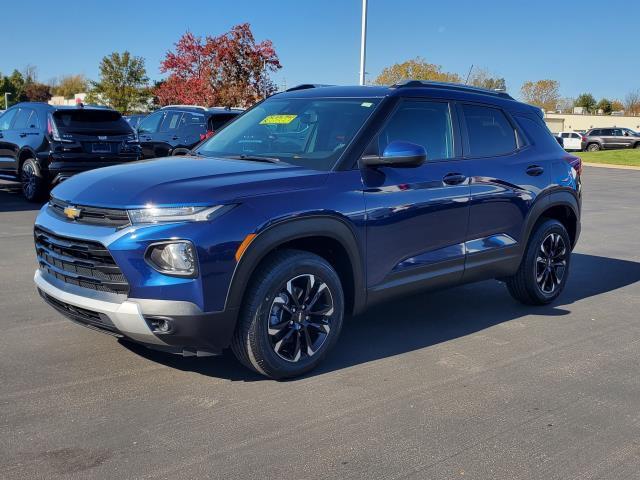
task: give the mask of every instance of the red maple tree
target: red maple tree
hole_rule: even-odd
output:
[[[237,106],[246,107],[275,92],[276,87],[267,74],[282,68],[271,40],[265,40],[257,44],[248,22],[233,27],[230,31],[219,36],[198,37],[189,32],[185,33],[175,45],[175,51],[169,51],[161,63],[160,71],[168,74],[168,76],[154,91],[160,105],[177,104],[194,104],[206,106]]]

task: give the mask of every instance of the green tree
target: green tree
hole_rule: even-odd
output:
[[[585,111],[589,113],[593,113],[596,109],[597,102],[595,98],[592,94],[588,93],[584,93],[579,95],[576,99],[574,106],[577,107],[582,107]]]
[[[145,62],[142,57],[133,56],[127,51],[121,53],[115,52],[103,58],[100,64],[100,81],[91,83],[92,87],[86,102],[107,105],[126,115],[136,111],[146,110],[147,103],[151,97],[148,85],[149,80],[146,74]]]
[[[441,65],[431,64],[421,57],[417,57],[401,63],[397,63],[383,69],[383,70],[373,82],[374,84],[383,85],[391,85],[407,79],[420,80],[428,80],[446,82],[460,83],[461,79],[459,75],[454,73],[444,72]]]
[[[615,99],[611,101],[611,107],[613,112],[619,112],[624,110],[624,105],[622,101]]]
[[[521,94],[525,102],[539,107],[546,111],[555,111],[557,108],[560,100],[559,87],[559,82],[554,80],[546,79],[545,80],[531,81],[525,82],[521,88]]]
[[[74,98],[74,95],[78,93],[86,93],[89,85],[84,75],[80,74],[68,75],[63,76],[58,80],[56,85],[53,89],[53,94],[57,96],[62,96],[66,99],[70,99]]]
[[[612,111],[612,102],[605,98],[602,98],[598,103],[596,106],[597,111],[601,111],[606,115],[610,115]]]
[[[14,90],[13,94],[13,98],[14,102],[23,101],[27,100],[25,94],[24,96],[24,91],[26,82],[24,77],[22,73],[16,69],[12,73],[8,78]]]

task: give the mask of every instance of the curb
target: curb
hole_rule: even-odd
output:
[[[585,166],[600,168],[620,169],[623,170],[636,170],[640,171],[640,166],[629,166],[625,165],[607,164],[594,163],[586,162],[581,163]]]

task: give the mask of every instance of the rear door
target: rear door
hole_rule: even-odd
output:
[[[0,171],[6,172],[15,172],[16,157],[15,156],[17,138],[14,138],[14,134],[12,127],[15,117],[19,110],[16,106],[13,108],[8,110],[0,116]]]
[[[145,117],[137,128],[138,136],[144,158],[152,158],[156,157],[156,143],[159,142],[158,131],[164,117],[164,111],[159,111]]]
[[[207,130],[207,125],[205,113],[185,111],[181,118],[178,133],[179,140],[177,146],[191,149],[199,142],[205,138]]]
[[[601,129],[600,137],[602,140],[604,148],[609,149],[619,148],[618,145],[618,141],[614,135],[614,129]]]
[[[507,271],[519,262],[518,244],[521,240],[522,230],[526,216],[537,195],[550,184],[551,157],[536,153],[514,119],[504,110],[495,106],[471,103],[460,103],[458,107],[464,139],[464,154],[470,177],[470,207],[469,226],[465,241],[466,260],[465,265],[465,279],[471,280],[493,276],[499,276],[502,271]],[[554,137],[550,134],[542,119],[533,114],[520,120],[531,123],[530,128],[544,129],[556,152],[559,146]]]
[[[156,141],[154,146],[155,150],[155,157],[163,157],[171,155],[173,149],[180,145],[180,122],[183,115],[183,111],[171,110],[165,111],[165,113],[156,136]]]
[[[371,296],[388,294],[412,287],[431,286],[458,282],[462,276],[464,265],[463,241],[467,230],[469,189],[466,177],[466,163],[461,159],[457,123],[450,102],[416,99],[402,99],[364,154],[380,156],[388,144],[394,141],[404,141],[424,146],[427,152],[427,161],[419,167],[408,168],[376,167],[362,168],[367,223],[366,231],[367,281]]]

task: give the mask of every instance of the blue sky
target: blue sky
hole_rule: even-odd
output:
[[[358,74],[361,0],[234,0],[166,0],[52,1],[29,0],[8,2],[2,8],[3,20],[0,30],[5,41],[0,58],[0,72],[5,73],[28,64],[36,65],[41,82],[67,73],[84,73],[90,78],[97,78],[99,60],[113,50],[127,50],[146,59],[149,76],[156,79],[161,77],[157,67],[165,53],[186,29],[200,35],[223,33],[236,23],[250,22],[257,40],[268,38],[273,41],[284,68],[274,76],[280,86],[284,81],[289,86],[305,82],[340,84],[357,84]],[[547,78],[559,80],[562,96],[573,96],[589,90],[597,97],[622,98],[631,90],[640,89],[640,48],[636,19],[629,4],[622,8],[628,15],[617,15],[606,2],[589,0],[575,1],[566,0],[504,1],[369,0],[368,70],[372,78],[387,65],[419,56],[464,76],[472,63],[506,78],[509,92],[517,95],[523,81]]]

